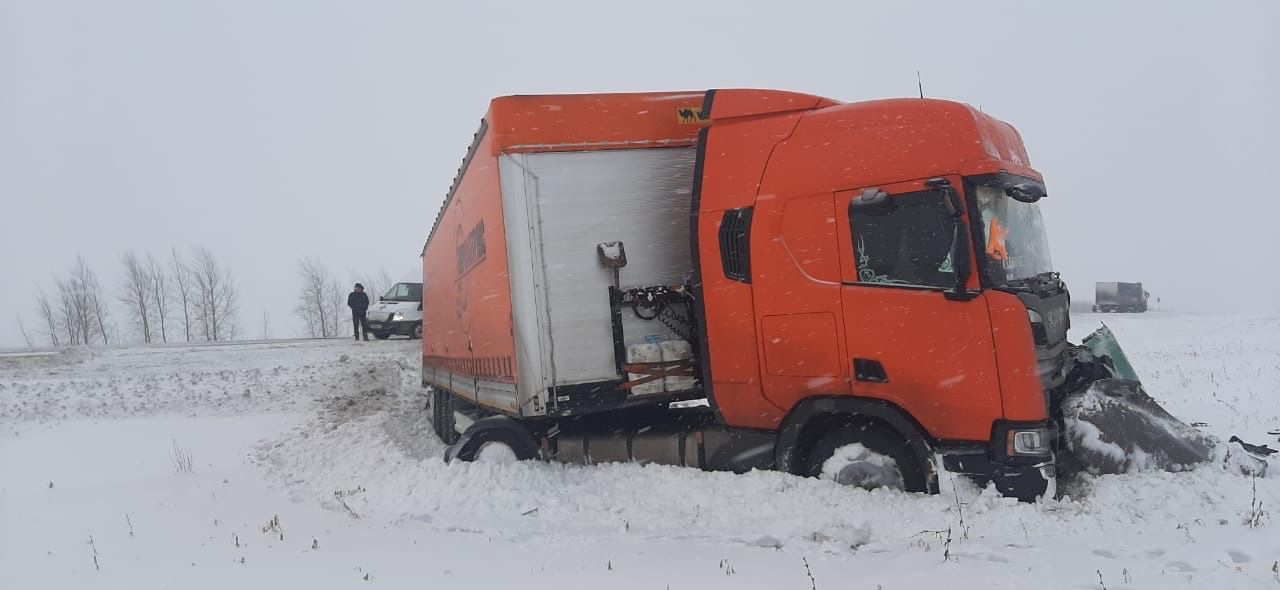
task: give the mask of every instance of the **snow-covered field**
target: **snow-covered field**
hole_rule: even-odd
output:
[[[417,374],[417,341],[359,343],[337,340],[67,351],[53,354],[0,354],[0,588],[523,588],[939,588],[1280,588],[1280,520],[1270,515],[1280,504],[1280,461],[1266,479],[1252,480],[1209,467],[1185,474],[1145,473],[1089,479],[1059,500],[1028,506],[961,484],[957,494],[932,497],[881,491],[870,492],[765,471],[738,476],[656,466],[616,465],[589,468],[533,463],[447,464],[426,420]],[[1141,316],[1075,316],[1077,339],[1105,319],[1122,342],[1150,392],[1175,414],[1218,435],[1276,444],[1265,432],[1280,426],[1280,317],[1154,313]]]

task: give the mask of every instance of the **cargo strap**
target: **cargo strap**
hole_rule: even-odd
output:
[[[624,371],[629,374],[644,375],[643,377],[625,382],[619,387],[625,390],[670,376],[684,376],[691,377],[695,375],[692,359],[682,359],[678,360],[641,363],[628,363],[623,365]]]

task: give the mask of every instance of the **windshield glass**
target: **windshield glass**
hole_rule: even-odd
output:
[[[976,198],[983,226],[985,252],[989,277],[995,284],[1006,284],[1010,282],[1034,277],[1039,274],[1053,270],[1047,238],[1039,206],[1033,203],[1025,203],[1007,196],[1002,188],[979,186],[976,190]]]
[[[382,299],[388,301],[394,301],[417,302],[422,300],[422,285],[419,283],[397,283],[384,295]]]

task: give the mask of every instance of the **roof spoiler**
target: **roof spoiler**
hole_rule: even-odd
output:
[[[722,120],[818,109],[843,104],[837,101],[813,95],[786,91],[758,89],[711,89],[706,92],[700,116],[703,120]]]

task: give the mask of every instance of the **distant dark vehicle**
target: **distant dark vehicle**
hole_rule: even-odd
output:
[[[1125,313],[1142,313],[1148,310],[1149,293],[1144,290],[1141,283],[1111,282],[1097,282],[1095,302],[1092,308],[1094,312],[1112,313],[1116,312]]]

